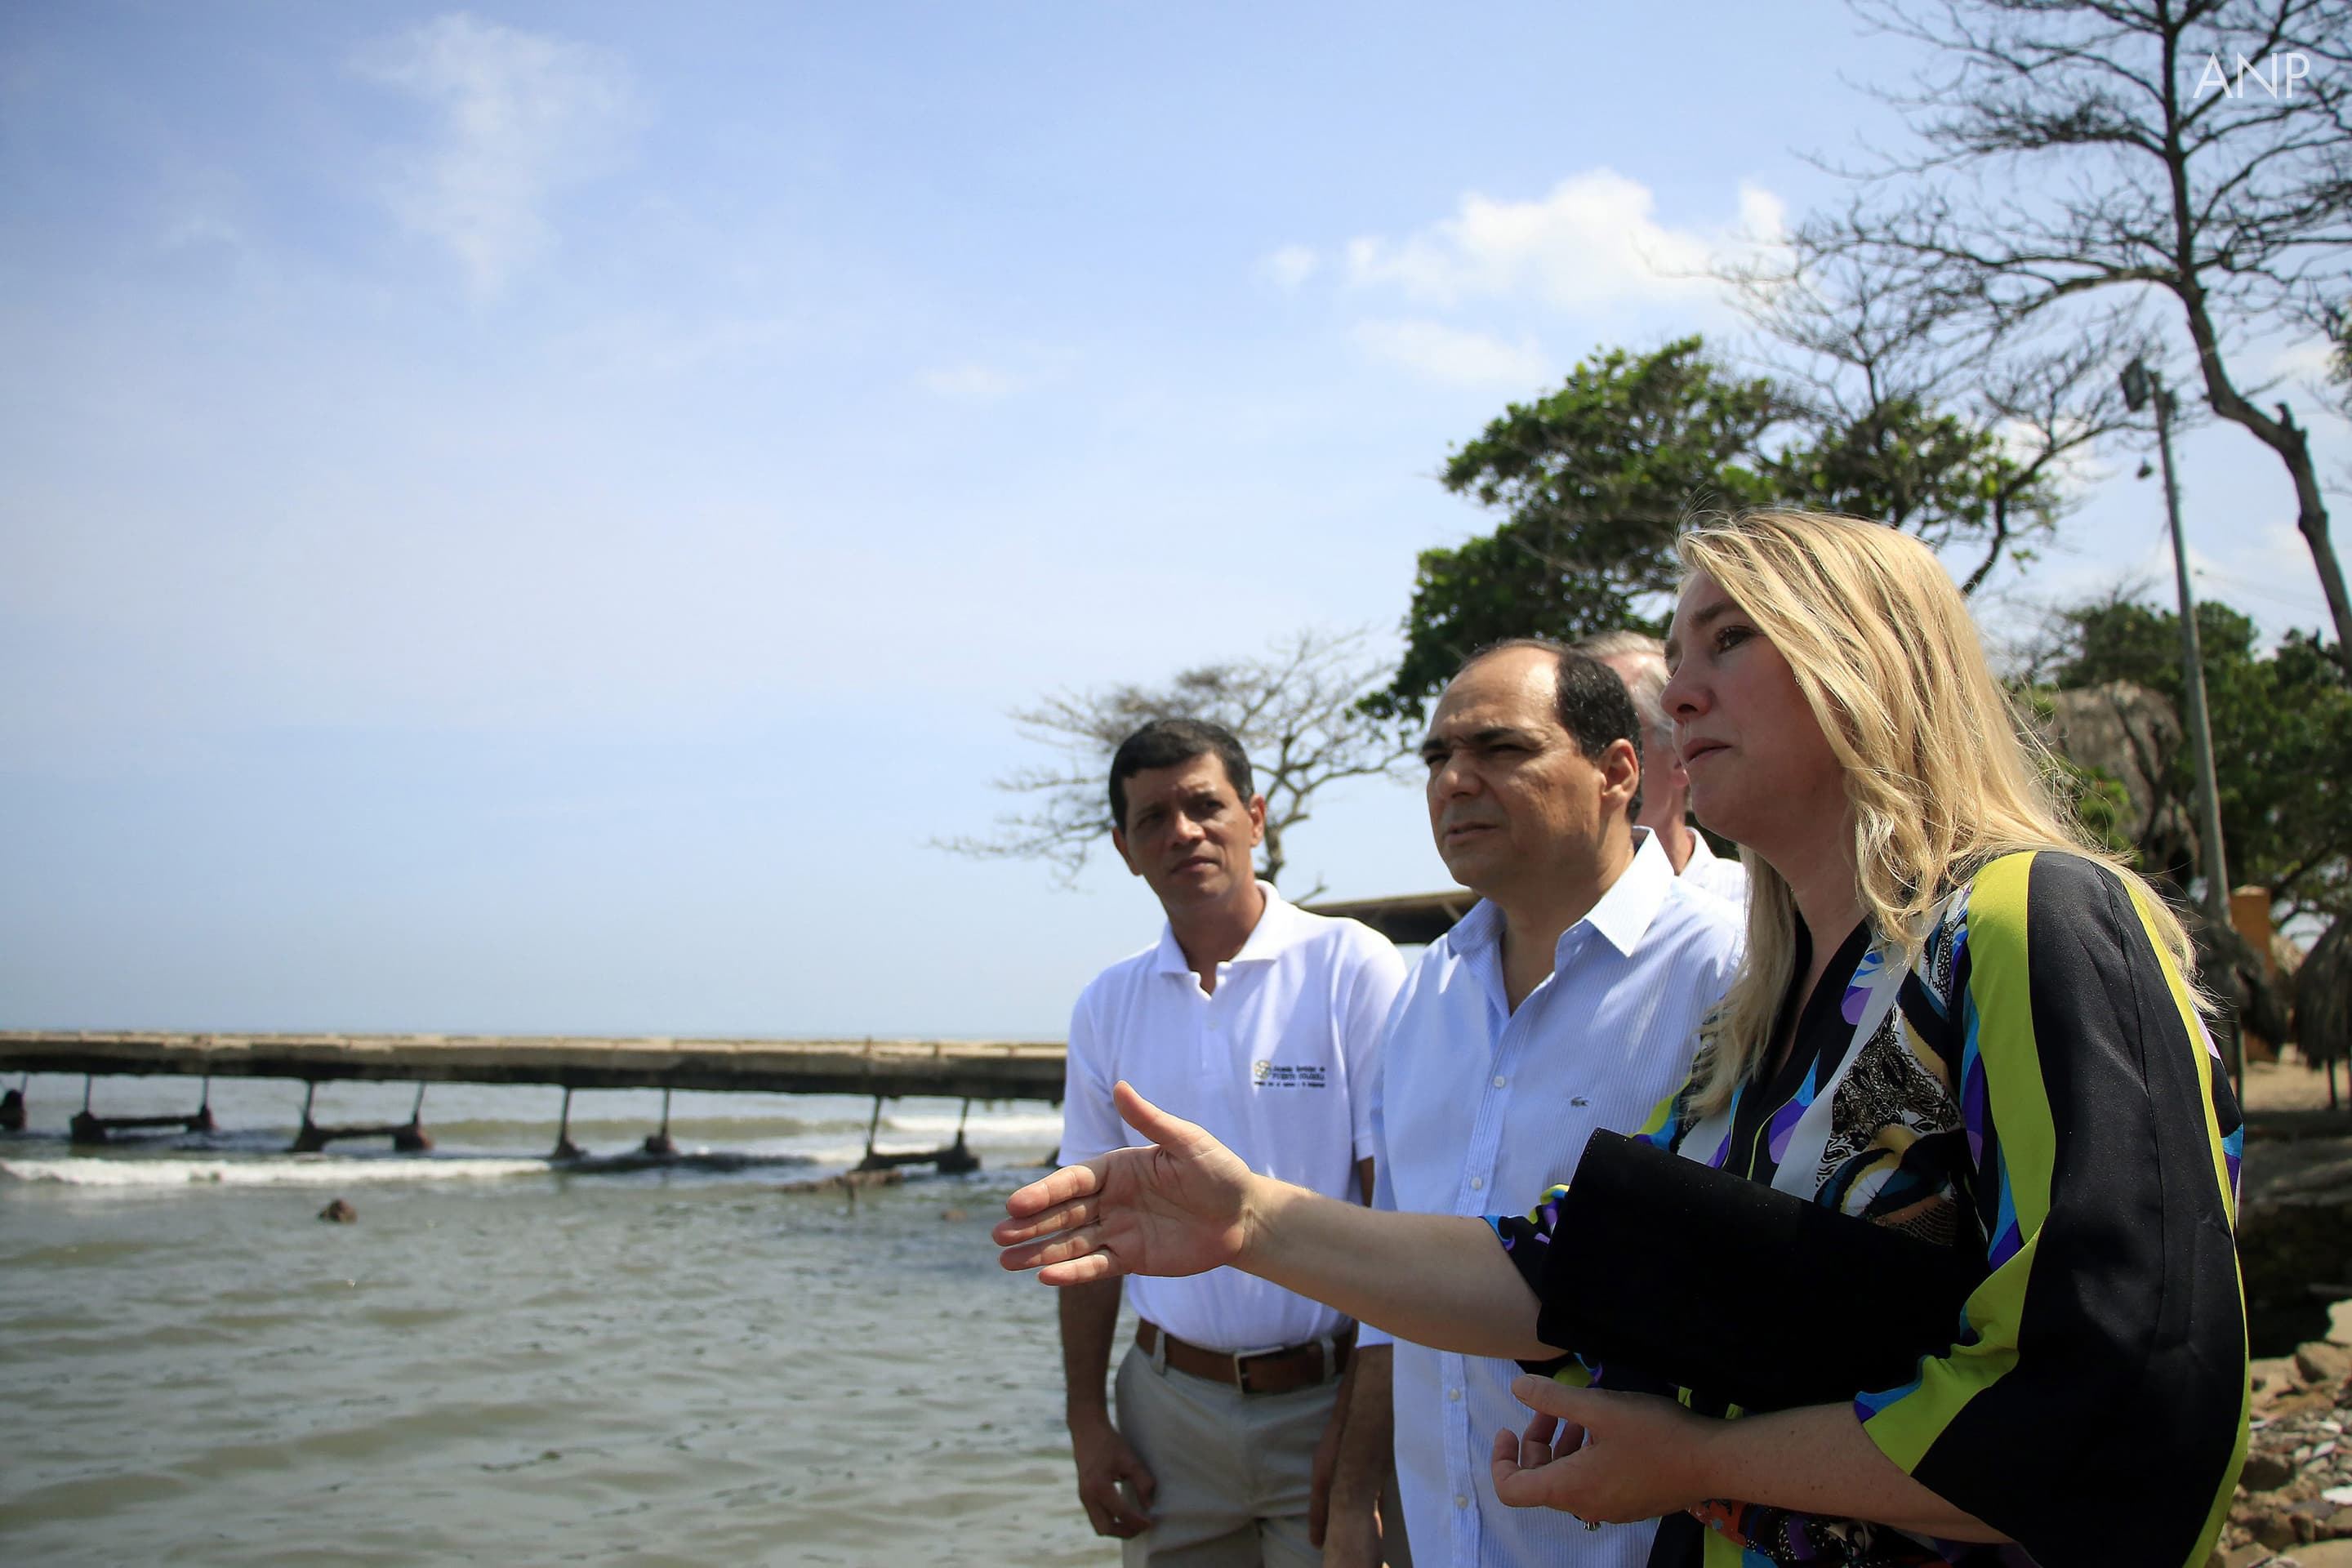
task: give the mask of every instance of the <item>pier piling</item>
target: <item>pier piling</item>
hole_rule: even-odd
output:
[[[104,1144],[112,1132],[174,1129],[188,1132],[209,1132],[215,1130],[209,1106],[208,1081],[202,1106],[193,1114],[166,1114],[139,1117],[100,1117],[91,1109],[92,1079],[85,1074],[85,1093],[82,1108],[69,1121],[69,1142],[79,1146]],[[21,1094],[12,1090],[17,1100],[20,1128],[22,1110]]]
[[[951,1147],[938,1152],[936,1169],[941,1175],[968,1173],[980,1168],[981,1161],[968,1150],[965,1138],[965,1129],[971,1101],[967,1098],[962,1103],[954,1142]]]
[[[564,1089],[556,1142],[549,1157],[552,1161],[563,1162],[577,1161],[583,1158],[583,1152],[572,1141],[569,1135],[569,1119],[573,1090],[569,1084]]]
[[[421,1111],[428,1085],[419,1082],[413,1104],[411,1117],[405,1125],[392,1130],[393,1148],[402,1152],[422,1152],[430,1151],[434,1142],[421,1126]]]
[[[669,1131],[672,1090],[665,1087],[663,1093],[663,1107],[659,1130],[645,1139],[642,1146],[644,1154],[657,1157],[674,1157],[677,1151]]]
[[[882,1098],[877,1096],[868,1128],[865,1155],[851,1173],[874,1173],[908,1165],[931,1164],[942,1174],[963,1173],[980,1168],[980,1160],[966,1148],[963,1125],[969,1114],[970,1100],[965,1099],[954,1144],[941,1149],[886,1153],[877,1152],[876,1140],[882,1111]]]
[[[324,1152],[331,1142],[361,1138],[389,1137],[394,1149],[405,1152],[420,1152],[431,1150],[432,1141],[421,1128],[421,1109],[425,1089],[421,1083],[408,1122],[323,1126],[315,1122],[312,1113],[317,1085],[315,1079],[307,1083],[300,1127],[289,1152],[312,1153]]]

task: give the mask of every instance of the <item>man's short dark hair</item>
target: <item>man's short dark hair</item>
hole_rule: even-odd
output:
[[[1460,667],[1464,670],[1490,656],[1521,647],[1550,653],[1555,659],[1557,718],[1587,760],[1597,762],[1613,742],[1622,739],[1633,748],[1638,770],[1641,750],[1641,719],[1624,682],[1614,670],[1591,655],[1549,638],[1525,637],[1501,640],[1478,649]],[[1642,786],[1637,773],[1636,790],[1626,809],[1629,819],[1639,811]]]
[[[1127,737],[1116,750],[1109,771],[1108,792],[1114,826],[1125,828],[1126,781],[1139,772],[1180,765],[1203,754],[1217,755],[1238,797],[1245,805],[1254,794],[1251,767],[1240,742],[1228,731],[1213,722],[1191,719],[1153,720]]]

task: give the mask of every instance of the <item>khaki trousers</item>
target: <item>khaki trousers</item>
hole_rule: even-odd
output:
[[[1150,1470],[1157,1484],[1150,1529],[1123,1543],[1123,1568],[1317,1568],[1322,1552],[1308,1544],[1307,1513],[1314,1450],[1330,1417],[1339,1381],[1281,1394],[1244,1395],[1239,1389],[1155,1365],[1139,1347],[1129,1347],[1114,1384],[1118,1428]]]

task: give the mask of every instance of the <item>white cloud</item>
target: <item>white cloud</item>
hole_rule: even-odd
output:
[[[2054,458],[2044,471],[2064,498],[2078,506],[2117,474],[2112,451],[2103,458],[2098,442],[2084,441]],[[2043,451],[2044,433],[2029,422],[2018,418],[1996,421],[1991,430],[2006,458],[2023,466]],[[2087,428],[2085,421],[2069,417],[2059,421],[2054,431],[2061,439],[2079,439]]]
[[[1260,268],[1263,274],[1284,289],[1297,289],[1319,269],[1320,258],[1313,249],[1304,245],[1292,244],[1281,247],[1262,259]]]
[[[1018,389],[1020,383],[1013,374],[981,363],[969,362],[952,365],[929,368],[919,373],[915,381],[924,392],[949,401],[976,404],[997,403]]]
[[[2334,366],[2334,348],[2325,339],[2315,336],[2276,345],[2270,352],[2263,374],[2266,380],[2273,378],[2316,384],[2326,380]]]
[[[409,94],[431,107],[439,124],[432,143],[407,160],[387,195],[403,225],[447,247],[460,265],[477,299],[491,298],[555,242],[548,209],[556,192],[593,178],[614,164],[638,114],[635,96],[624,63],[611,51],[487,23],[460,14],[446,16],[361,50],[353,64],[360,74]]]
[[[1667,300],[1710,295],[1716,288],[1704,270],[1730,249],[1778,237],[1785,226],[1782,202],[1761,187],[1742,184],[1733,221],[1709,230],[1667,227],[1654,216],[1655,197],[1647,186],[1605,168],[1569,176],[1538,200],[1502,202],[1474,192],[1464,195],[1454,215],[1401,239],[1359,237],[1346,246],[1347,277],[1358,286],[1391,288],[1418,301],[1447,309],[1471,299],[1532,299],[1570,310],[1636,300]]]
[[[1549,359],[1536,341],[1527,337],[1515,345],[1486,333],[1458,329],[1423,320],[1363,321],[1352,331],[1357,343],[1369,354],[1448,384],[1529,389],[1553,377]]]

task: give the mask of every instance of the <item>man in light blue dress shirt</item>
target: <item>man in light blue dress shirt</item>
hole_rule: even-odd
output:
[[[1450,872],[1482,900],[1420,959],[1391,1010],[1372,1097],[1378,1205],[1466,1215],[1523,1211],[1549,1184],[1569,1180],[1592,1131],[1634,1129],[1685,1077],[1697,1025],[1730,982],[1739,953],[1739,911],[1682,880],[1654,837],[1631,821],[1641,786],[1639,719],[1619,677],[1586,653],[1523,641],[1475,656],[1445,689],[1423,746],[1432,830]],[[1395,1461],[1412,1559],[1421,1567],[1640,1568],[1656,1527],[1650,1523],[1588,1530],[1564,1512],[1507,1508],[1493,1494],[1487,1455],[1496,1430],[1520,1427],[1528,1415],[1508,1393],[1517,1366],[1398,1342],[1386,1357],[1368,1330],[1347,1430],[1349,1445],[1378,1441],[1378,1373],[1391,1373]],[[1370,1561],[1355,1542],[1332,1542],[1325,1561]]]

